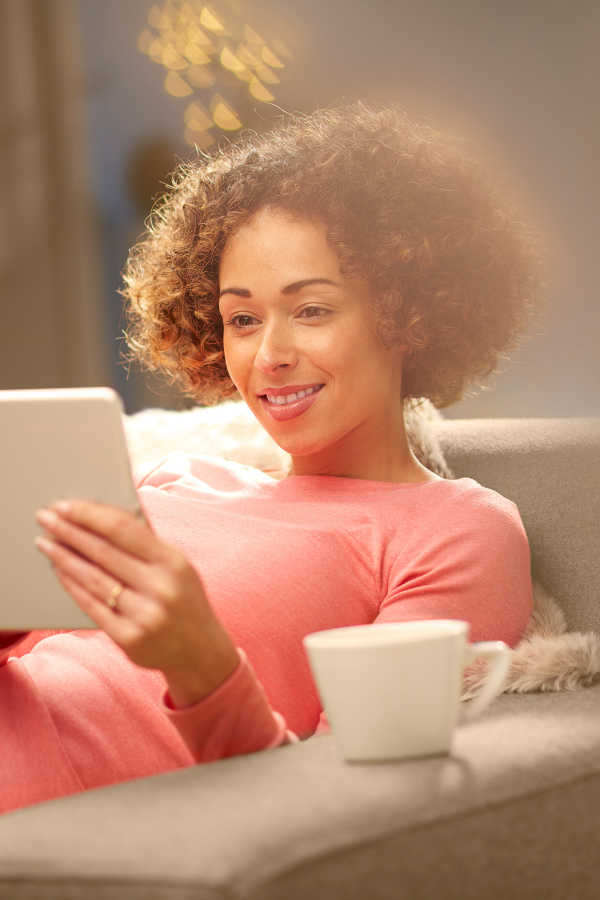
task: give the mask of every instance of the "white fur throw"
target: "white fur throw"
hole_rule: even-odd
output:
[[[290,465],[290,456],[276,444],[258,422],[244,402],[228,401],[213,407],[198,407],[182,412],[159,409],[148,409],[125,418],[124,423],[133,466],[156,459],[174,450],[195,454],[212,455],[243,463],[265,471],[284,470]],[[534,612],[526,633],[512,653],[512,662],[504,687],[504,692],[524,692],[573,690],[590,685],[600,679],[600,637],[595,633],[567,632],[565,618],[557,602],[545,593],[541,585],[533,582]],[[405,414],[409,444],[418,460],[442,477],[452,478],[431,425],[440,415],[427,400]],[[469,667],[465,674],[461,699],[466,700],[477,694],[489,670],[489,661],[481,660]]]

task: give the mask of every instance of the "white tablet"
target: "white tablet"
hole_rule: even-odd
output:
[[[0,391],[0,630],[61,629],[96,628],[94,624],[58,582],[49,561],[34,545],[34,537],[45,532],[34,519],[35,511],[60,499],[78,497],[116,505],[143,516],[132,479],[122,421],[123,405],[119,394],[108,388]]]

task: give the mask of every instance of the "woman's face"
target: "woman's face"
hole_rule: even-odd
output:
[[[279,446],[295,457],[314,456],[315,470],[336,468],[334,464],[350,454],[363,453],[403,414],[400,400],[402,353],[388,350],[372,332],[369,317],[375,299],[373,289],[362,278],[341,276],[338,257],[326,239],[326,228],[321,224],[293,218],[284,212],[264,209],[253,216],[229,241],[221,259],[219,308],[224,324],[224,352],[229,375],[253,413]],[[314,387],[313,395],[280,405],[265,395],[287,396]]]

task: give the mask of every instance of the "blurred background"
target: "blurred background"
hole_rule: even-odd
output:
[[[120,392],[130,413],[149,406],[182,407],[190,405],[159,379],[123,365],[123,306],[118,291],[128,250],[144,232],[144,221],[178,161],[248,129],[262,131],[273,126],[283,112],[306,112],[344,100],[394,101],[435,128],[452,130],[468,137],[516,189],[527,217],[543,231],[552,250],[554,282],[545,321],[484,390],[443,412],[448,417],[600,416],[600,176],[598,172],[600,152],[600,5],[594,0],[321,0],[219,0],[212,3],[131,0],[0,0],[0,389],[110,385]]]

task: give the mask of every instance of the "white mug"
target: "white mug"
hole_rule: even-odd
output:
[[[343,627],[308,634],[303,639],[317,688],[335,739],[344,757],[350,761],[392,759],[448,753],[455,727],[483,711],[501,691],[510,663],[510,648],[502,641],[467,643],[471,625],[466,621],[440,619]],[[492,663],[491,672],[478,696],[459,712],[462,677],[464,669],[480,657],[488,657]]]

